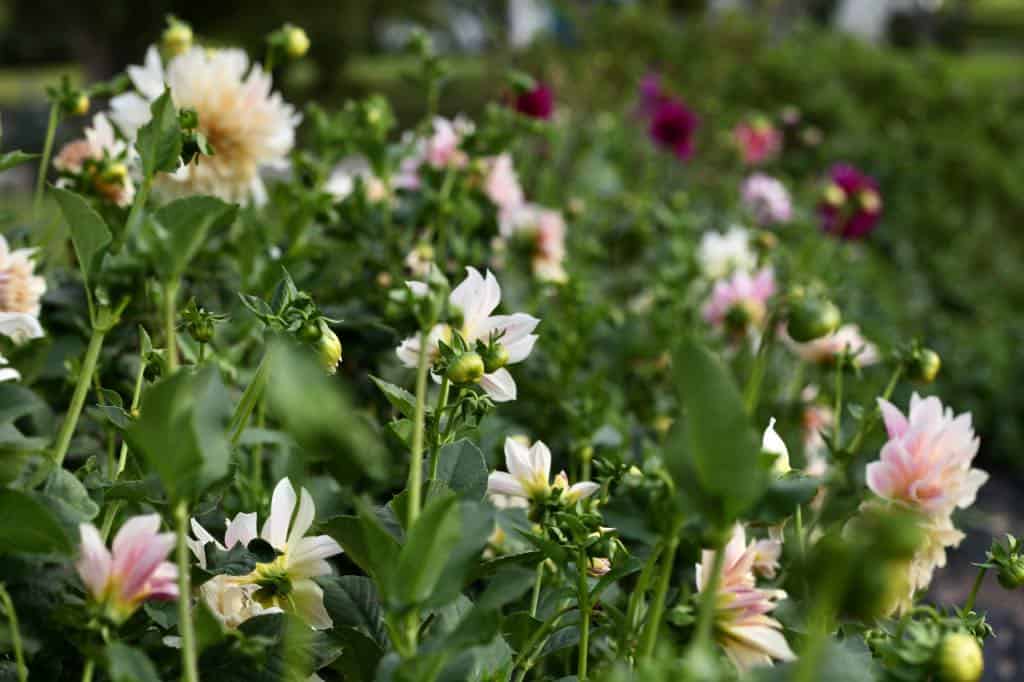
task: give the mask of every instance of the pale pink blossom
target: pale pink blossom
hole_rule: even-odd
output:
[[[524,194],[510,154],[503,153],[489,160],[487,175],[484,181],[484,190],[487,196],[497,208],[500,215],[517,210],[524,202]]]
[[[742,226],[733,224],[725,233],[711,230],[703,234],[697,251],[697,259],[704,274],[710,279],[718,279],[729,275],[735,271],[750,271],[757,267],[757,255],[751,247],[749,231]]]
[[[744,162],[748,165],[758,165],[777,157],[782,148],[783,139],[782,132],[766,119],[759,117],[750,122],[743,122],[737,125],[734,131],[734,136]]]
[[[774,548],[754,542],[748,546],[743,525],[737,524],[729,541],[723,549],[724,561],[717,589],[717,605],[715,617],[715,637],[728,657],[739,670],[744,671],[759,665],[771,665],[774,660],[790,661],[796,658],[783,633],[781,623],[768,615],[787,594],[781,590],[757,588],[754,570],[760,565],[760,571],[775,570],[777,555],[773,556]],[[698,593],[707,589],[716,558],[715,551],[704,550],[700,564],[696,566],[696,585]]]
[[[563,264],[566,253],[565,241],[567,228],[562,212],[527,202],[499,216],[499,227],[502,236],[508,238],[519,236],[531,240],[533,249],[532,265],[535,276],[542,281],[557,282],[566,282],[567,276]]]
[[[597,484],[589,481],[579,482],[570,486],[565,472],[560,472],[553,483],[549,483],[551,468],[551,453],[545,443],[538,441],[529,447],[517,438],[507,437],[504,446],[507,472],[496,471],[491,473],[488,479],[488,492],[492,499],[496,498],[506,506],[517,506],[508,504],[508,499],[520,499],[528,501],[545,499],[555,491],[559,491],[561,495],[560,499],[570,504],[589,497],[601,487]]]
[[[880,459],[867,466],[867,483],[872,492],[886,500],[898,502],[931,515],[947,516],[956,508],[965,508],[974,503],[978,489],[988,480],[988,473],[970,466],[979,449],[979,441],[973,430],[970,413],[955,415],[950,407],[945,408],[937,397],[922,398],[915,393],[911,398],[909,414],[905,415],[891,403],[882,399],[878,401],[889,438],[881,450]]]
[[[755,173],[745,180],[741,189],[743,203],[761,225],[768,225],[788,222],[792,217],[792,207],[790,195],[783,183],[777,179],[762,173]]]
[[[723,327],[731,311],[742,310],[749,325],[756,326],[763,321],[767,311],[767,302],[774,295],[776,288],[773,270],[768,266],[752,274],[744,271],[738,271],[729,278],[717,281],[712,291],[710,299],[703,308],[703,315],[706,321],[717,327]]]
[[[501,302],[501,289],[494,275],[489,270],[484,277],[476,268],[467,267],[467,277],[449,295],[449,304],[462,313],[462,326],[458,330],[463,339],[471,346],[479,340],[486,344],[494,337],[508,352],[508,364],[515,364],[524,360],[529,356],[538,338],[533,332],[540,320],[523,312],[507,315],[491,315]],[[511,374],[504,366],[493,372],[484,373],[479,384],[493,401],[500,402],[515,400],[517,395],[516,384]],[[395,352],[406,367],[417,367],[422,335],[418,334],[404,340]],[[438,340],[451,338],[452,330],[446,325],[436,325],[427,336],[427,356],[433,360],[438,356]]]
[[[92,601],[103,606],[105,615],[115,622],[124,622],[142,602],[151,599],[174,599],[178,597],[177,567],[165,559],[175,544],[174,533],[158,533],[161,521],[158,514],[151,514],[129,518],[114,537],[111,551],[107,549],[97,529],[91,523],[80,524],[81,545],[76,568]]]
[[[417,137],[410,132],[403,139],[405,144],[413,149],[409,155],[401,161],[399,171],[395,179],[395,186],[401,189],[416,190],[421,187],[421,180],[418,169],[425,164],[435,169],[462,168],[468,163],[468,155],[461,148],[462,140],[473,131],[474,127],[470,121],[461,116],[451,120],[441,117],[434,117],[432,124],[432,130],[429,138]]]
[[[846,351],[852,358],[852,362],[859,367],[865,367],[875,364],[881,359],[877,346],[864,338],[857,324],[848,324],[840,327],[831,334],[806,343],[799,343],[791,339],[788,334],[784,337],[795,353],[805,361],[818,364],[829,364],[834,362],[841,352]]]

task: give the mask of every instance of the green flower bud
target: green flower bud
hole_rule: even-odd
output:
[[[446,373],[449,380],[458,385],[470,384],[478,382],[485,372],[485,368],[484,361],[478,353],[470,351],[462,354],[451,363],[449,365]]]
[[[193,40],[193,31],[189,24],[183,22],[172,16],[167,17],[167,26],[162,35],[162,46],[165,53],[169,56],[175,56],[183,53],[187,51],[191,48]]]
[[[960,632],[946,635],[941,642],[938,650],[936,663],[938,675],[938,679],[942,682],[975,682],[980,679],[984,668],[982,650],[975,638],[967,633]]]
[[[283,30],[285,51],[288,56],[293,59],[297,59],[306,55],[310,46],[310,41],[305,31],[301,28],[289,25],[286,25]]]
[[[908,375],[911,380],[926,383],[930,383],[934,381],[940,371],[941,365],[941,358],[936,352],[928,348],[923,348],[914,352],[910,360],[908,367]]]
[[[1007,590],[1014,590],[1024,586],[1024,557],[1016,556],[1012,556],[1007,562],[1000,564],[997,576],[999,584]]]
[[[321,328],[322,332],[317,345],[317,348],[321,364],[328,373],[333,374],[337,371],[337,366],[342,362],[342,346],[336,334],[325,323],[321,322]]]
[[[319,341],[323,333],[319,320],[309,320],[303,324],[299,331],[299,338],[306,343],[315,343]]]
[[[483,356],[485,373],[491,373],[505,366],[509,360],[509,354],[507,348],[498,342],[489,347]]]
[[[805,343],[829,335],[837,329],[841,321],[841,315],[839,309],[830,300],[813,297],[807,297],[795,301],[790,308],[787,329],[791,338],[800,343]]]
[[[733,333],[742,333],[747,329],[749,324],[754,320],[755,316],[749,306],[742,303],[737,303],[730,308],[726,313],[725,322],[726,328]]]
[[[88,96],[81,92],[73,101],[69,112],[73,115],[82,116],[88,113],[91,104]]]

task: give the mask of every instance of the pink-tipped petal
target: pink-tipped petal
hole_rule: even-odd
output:
[[[104,543],[97,529],[92,524],[84,523],[79,526],[81,539],[80,550],[80,556],[76,564],[77,571],[90,594],[97,599],[102,598],[109,580],[111,569],[111,556]]]

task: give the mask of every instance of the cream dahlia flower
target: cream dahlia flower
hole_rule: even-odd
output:
[[[737,270],[750,271],[757,267],[757,257],[750,244],[750,235],[746,229],[738,225],[734,225],[726,232],[709,231],[704,234],[699,245],[697,257],[703,272],[709,279],[719,279]]]
[[[195,47],[163,64],[157,49],[151,46],[147,52],[144,65],[128,67],[128,72],[136,91],[116,96],[111,102],[111,116],[123,134],[134,140],[137,130],[150,119],[150,104],[168,87],[176,107],[194,109],[198,116],[198,127],[216,153],[180,168],[176,173],[159,176],[159,189],[169,195],[211,194],[227,201],[265,203],[266,190],[260,175],[263,169],[287,169],[287,157],[294,145],[295,129],[302,117],[272,89],[272,77],[257,65],[252,65],[244,51],[237,49],[204,49]]]
[[[537,441],[529,447],[516,438],[507,437],[505,442],[504,449],[508,472],[495,471],[490,474],[488,480],[488,491],[491,498],[499,500],[498,506],[521,506],[508,504],[508,498],[530,501],[545,499],[555,490],[561,491],[561,499],[571,504],[591,496],[601,487],[597,484],[586,480],[569,486],[565,472],[560,472],[556,477],[554,483],[550,483],[551,455],[549,448],[542,441]]]
[[[0,234],[0,313],[22,313],[38,319],[40,311],[40,299],[46,290],[46,283],[44,278],[34,274],[33,249],[19,249],[11,250],[5,238]]]
[[[877,347],[863,336],[858,325],[854,324],[848,324],[840,327],[833,333],[806,343],[799,343],[791,339],[788,334],[784,337],[795,353],[805,361],[818,364],[828,364],[833,363],[838,355],[845,351],[853,356],[852,362],[859,367],[864,367],[875,364],[881,359]]]

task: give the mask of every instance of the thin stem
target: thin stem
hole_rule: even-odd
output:
[[[426,388],[428,364],[427,359],[427,353],[426,332],[421,332],[416,379],[416,401],[408,479],[409,503],[408,507],[406,528],[411,530],[420,512],[421,500],[425,411],[426,407]]]
[[[657,640],[673,569],[679,542],[678,533],[674,529],[667,541],[658,584],[648,617],[646,626],[640,648],[640,655],[645,658],[653,655]]]
[[[23,648],[18,619],[11,599],[5,585],[0,582],[0,601],[2,601],[8,620],[10,630],[11,642],[14,653],[17,669],[17,674],[19,682],[26,682],[28,678],[28,672],[24,661]]]
[[[968,613],[973,611],[976,602],[976,598],[988,569],[987,567],[980,567],[980,569],[973,584],[970,594],[964,604],[963,612]]]
[[[191,616],[191,588],[189,558],[189,550],[186,542],[187,534],[188,514],[187,503],[181,500],[175,508],[175,514],[177,538],[176,553],[179,591],[178,602],[179,633],[181,637],[182,666],[183,670],[183,682],[199,682],[194,627]]]
[[[715,551],[710,575],[701,577],[705,580],[705,585],[700,591],[702,596],[698,616],[696,635],[694,642],[694,647],[706,647],[711,641],[718,599],[718,590],[724,565],[725,555],[724,547],[719,546]]]
[[[537,564],[536,575],[531,601],[530,616],[536,618],[543,580],[544,572],[544,560]]]
[[[748,414],[753,414],[758,402],[761,387],[767,365],[767,361],[774,338],[775,315],[769,315],[763,331],[744,393],[744,404]]]
[[[147,363],[145,358],[140,357],[140,365],[136,376],[130,408],[130,413],[134,416],[139,406],[145,371]],[[114,478],[116,479],[125,469],[127,461],[128,446],[127,441],[122,440],[118,463]]]
[[[876,400],[875,407],[867,418],[863,420],[857,432],[848,447],[848,451],[852,454],[856,453],[865,438],[870,434],[881,415],[881,410]],[[904,366],[901,362],[896,368],[891,376],[889,381],[881,396],[882,400],[888,400],[891,396],[903,374],[904,370]]]
[[[577,599],[581,616],[577,680],[581,682],[587,682],[587,671],[589,647],[589,637],[591,610],[589,599],[589,587],[587,581],[587,568],[589,564],[585,549],[581,547],[578,552],[577,563],[578,580],[577,585]]]
[[[137,229],[137,225],[141,220],[141,213],[147,202],[152,183],[152,178],[144,178],[135,197],[125,225],[125,231],[124,236],[120,238],[119,242],[123,243],[124,240]]]
[[[515,678],[518,682],[522,680],[533,665],[537,651],[541,646],[548,634],[553,631],[561,617],[575,608],[571,606],[567,606],[555,612],[533,634],[528,642],[522,648],[513,663],[513,669],[521,667],[522,668]]]
[[[177,348],[176,317],[176,303],[180,282],[176,280],[165,284],[164,293],[164,325],[165,329],[167,362],[169,373],[174,373],[178,368],[179,364]]]
[[[834,446],[837,451],[841,450],[842,438],[842,426],[843,390],[843,374],[845,362],[845,352],[837,360],[836,366],[834,406],[834,427],[833,442]]]
[[[624,621],[623,642],[623,648],[626,649],[627,639],[632,636],[637,626],[639,606],[646,594],[648,585],[656,567],[663,548],[659,544],[652,552],[639,576],[636,584],[630,596],[627,609],[626,617]]]
[[[33,216],[38,217],[41,206],[45,181],[56,130],[59,120],[60,109],[58,103],[54,101],[51,105],[49,114],[47,130],[42,154],[40,158],[35,193],[33,211]]]
[[[95,665],[94,660],[90,658],[85,662],[81,679],[81,682],[92,682]]]
[[[90,339],[70,405],[57,437],[53,458],[54,467],[58,469],[62,466],[85,401],[86,396],[94,374],[106,332],[94,327]]]
[[[442,380],[435,411],[436,426],[434,430],[430,464],[430,476],[429,480],[432,481],[436,479],[439,465],[440,447],[442,443],[442,437],[441,420],[446,407],[449,394],[450,382],[446,375]]]
[[[230,430],[232,434],[230,442],[232,446],[237,445],[252,413],[262,394],[268,378],[270,365],[269,356],[265,354],[261,360],[255,374],[243,393],[230,422]]]

